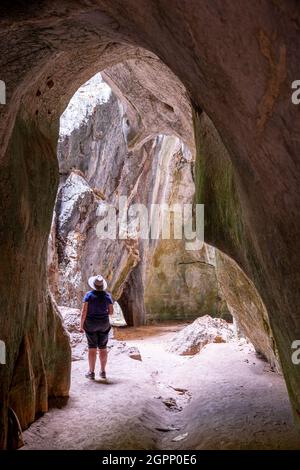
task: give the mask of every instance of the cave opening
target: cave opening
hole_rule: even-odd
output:
[[[96,380],[88,393],[91,404],[96,405],[99,386],[107,386],[100,412],[114,405],[109,389],[130,398],[117,401],[118,405],[128,409],[125,418],[134,414],[133,410],[146,408],[150,415],[147,419],[140,413],[133,425],[138,426],[139,436],[132,430],[124,439],[123,434],[125,422],[114,412],[107,437],[97,435],[97,442],[75,441],[67,432],[60,445],[55,438],[55,429],[61,424],[53,409],[43,420],[52,440],[49,446],[87,446],[91,448],[126,448],[144,446],[151,448],[167,445],[177,447],[187,442],[192,449],[202,436],[206,446],[229,448],[236,445],[248,447],[253,445],[253,435],[260,434],[254,444],[264,448],[279,442],[270,417],[276,410],[279,429],[288,428],[287,439],[295,440],[290,426],[287,397],[283,381],[280,377],[280,365],[266,310],[254,286],[246,275],[230,257],[206,243],[196,253],[185,250],[184,241],[172,238],[146,242],[137,236],[127,240],[99,239],[96,226],[109,204],[116,206],[123,193],[134,203],[193,203],[195,199],[195,167],[193,150],[175,134],[170,133],[170,122],[174,121],[174,107],[152,96],[143,97],[145,109],[149,113],[147,99],[151,103],[152,121],[143,122],[144,115],[134,101],[141,98],[127,86],[134,71],[133,64],[120,64],[95,75],[77,90],[60,119],[60,133],[57,150],[60,178],[48,246],[48,283],[71,340],[73,367],[73,390],[65,413],[73,423],[72,403],[80,393],[86,393],[83,379],[87,353],[86,339],[79,331],[80,310],[89,275],[101,273],[107,280],[114,299],[113,329],[110,334],[108,381]],[[266,412],[266,400],[252,401],[256,386],[262,393],[273,386],[274,406]],[[33,425],[26,434],[27,448],[32,445],[45,446],[43,432],[38,438]],[[260,416],[250,433],[245,425],[245,402],[255,418]],[[80,418],[92,427],[89,407]],[[233,425],[239,428],[240,437],[228,434]],[[156,115],[163,107],[166,112],[160,120]],[[205,386],[199,388],[199,376],[205,381]],[[206,399],[207,395],[216,397],[214,403]],[[225,426],[221,430],[220,419],[225,420]],[[268,423],[262,431],[262,422],[267,419]],[[157,133],[161,128],[169,133]],[[141,399],[139,390],[146,395]],[[151,432],[144,430],[152,425]]]

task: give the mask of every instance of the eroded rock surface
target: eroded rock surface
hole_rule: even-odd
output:
[[[176,333],[170,342],[169,351],[182,355],[194,355],[199,353],[206,344],[213,343],[225,343],[237,338],[234,331],[233,325],[220,318],[213,318],[207,314],[205,316],[198,318],[192,323],[181,330],[180,332]]]
[[[216,250],[205,243],[201,249],[188,249],[188,240],[174,240],[171,226],[171,239],[142,239],[135,231],[135,216],[130,218],[131,240],[99,240],[97,236],[97,224],[109,204],[117,207],[120,195],[127,194],[131,204],[145,204],[151,217],[152,204],[167,204],[171,206],[193,204],[195,190],[194,177],[194,161],[192,152],[175,136],[154,136],[160,120],[161,126],[175,132],[174,123],[168,116],[157,116],[160,100],[155,96],[149,97],[149,89],[138,81],[132,62],[126,65],[111,68],[104,74],[119,95],[118,100],[98,75],[77,91],[64,114],[70,115],[69,119],[61,118],[62,131],[58,149],[61,171],[63,175],[56,205],[56,213],[49,243],[50,262],[49,269],[50,281],[59,303],[67,306],[80,307],[90,273],[100,271],[106,276],[113,294],[119,298],[129,324],[136,325],[145,322],[180,319],[193,319],[206,314],[230,319],[234,316],[240,328],[255,346],[257,351],[267,358],[273,367],[279,368],[268,317],[261,301],[254,290],[245,295],[239,308],[233,309],[231,305],[239,302],[238,297],[243,295],[232,286],[224,289],[224,280],[217,273],[232,269],[232,260],[227,257],[216,257]],[[222,158],[230,169],[229,157],[210,120],[203,115],[203,142],[212,162]],[[230,198],[232,187],[232,176],[222,173],[224,190]],[[231,202],[228,224],[233,224],[237,210]],[[97,91],[99,95],[94,108],[89,105],[92,96],[95,102]],[[252,306],[255,302],[259,303],[255,315],[251,314]],[[76,112],[84,117],[80,123],[75,118]],[[231,300],[230,313],[226,304]],[[241,280],[235,283],[241,285],[243,274],[241,270]],[[141,103],[139,93],[145,98]],[[133,85],[129,86],[132,73]],[[220,271],[216,260],[220,259]],[[119,175],[116,184],[114,175]],[[142,157],[143,165],[138,166]],[[85,95],[90,99],[82,100]]]
[[[241,270],[234,261],[224,254],[219,251],[217,253],[217,268],[216,272],[220,287],[227,301],[228,307],[237,324],[237,328],[240,329],[245,336],[250,339],[257,352],[267,359],[270,364],[275,370],[280,371],[281,367],[279,361],[278,353],[266,310],[264,305],[253,284]]]
[[[181,319],[194,319],[201,315],[207,314],[215,316],[231,316],[227,308],[226,301],[219,287],[216,274],[215,249],[205,244],[199,249],[190,249],[189,242],[185,236],[184,227],[182,240],[174,239],[173,226],[171,224],[171,239],[164,239],[162,235],[157,242],[149,245],[145,264],[144,289],[145,303],[148,321],[155,321]],[[158,166],[157,179],[161,185],[163,193],[163,203],[168,204],[169,208],[176,207],[176,204],[181,204],[179,214],[183,215],[182,209],[193,203],[195,189],[193,175],[193,160],[191,154],[183,148],[177,146],[174,152],[164,155]],[[169,213],[171,219],[174,213]]]
[[[104,76],[109,76],[109,82],[118,92],[120,99],[108,92],[99,74],[77,91],[61,119],[61,136],[58,147],[61,179],[49,245],[49,277],[51,286],[60,305],[80,307],[89,276],[100,271],[107,279],[114,296],[120,299],[130,324],[138,324],[144,321],[191,318],[207,313],[219,315],[228,311],[219,291],[214,267],[208,254],[209,247],[205,247],[200,254],[186,251],[186,240],[175,240],[171,229],[171,240],[145,239],[135,232],[135,214],[129,217],[131,239],[121,241],[117,232],[117,240],[98,239],[97,225],[109,205],[118,208],[120,197],[126,195],[131,204],[143,204],[147,207],[150,221],[153,208],[152,204],[167,204],[171,207],[175,204],[192,204],[194,196],[193,165],[193,153],[175,136],[156,135],[160,131],[179,133],[180,128],[187,141],[189,107],[186,102],[187,116],[183,117],[173,94],[169,98],[177,110],[173,115],[160,115],[161,94],[153,95],[149,90],[150,82],[142,83],[140,62],[136,62],[137,70],[130,60],[125,66],[116,66],[105,72]],[[95,106],[91,108],[90,101],[95,94]],[[81,123],[75,119],[76,111],[79,119],[83,116]],[[96,103],[97,91],[100,97]],[[179,86],[178,93],[183,93]]]

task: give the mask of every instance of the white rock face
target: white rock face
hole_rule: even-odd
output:
[[[63,319],[63,324],[69,335],[70,342],[72,351],[72,360],[74,361],[84,359],[86,356],[88,348],[86,339],[84,334],[79,331],[80,325],[80,315],[81,313],[79,309],[72,308],[60,306],[58,307]]]
[[[108,288],[117,299],[122,290],[122,285],[133,266],[139,261],[139,255],[135,247],[135,240],[103,240],[98,237],[96,227],[107,206],[117,206],[119,194],[130,194],[134,189],[134,183],[143,169],[143,162],[138,154],[132,159],[128,158],[128,152],[122,129],[122,112],[119,101],[110,93],[107,100],[98,101],[88,119],[83,121],[78,128],[73,128],[70,134],[62,138],[58,146],[58,156],[62,177],[57,199],[49,248],[49,277],[54,295],[59,305],[74,307],[80,307],[83,296],[88,288],[87,281],[89,276],[100,273],[104,275],[108,282]],[[86,89],[83,94],[86,100]]]
[[[122,327],[126,326],[126,322],[121,308],[117,301],[115,301],[113,305],[113,314],[110,318],[110,322],[112,326],[121,327]]]
[[[233,340],[236,338],[233,325],[228,323],[220,318],[213,318],[206,314],[205,316],[198,318],[191,324],[181,330],[180,332],[176,333],[174,337],[171,341],[168,350],[181,355],[194,355],[200,352],[205,345],[209,343],[225,343]]]
[[[111,88],[103,81],[100,73],[98,73],[80,87],[71,99],[60,119],[60,138],[71,134],[74,129],[79,128],[81,124],[87,121],[93,112],[96,106],[100,104],[105,103],[109,100],[111,93]]]

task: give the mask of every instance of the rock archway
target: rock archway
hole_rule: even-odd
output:
[[[291,361],[291,343],[300,336],[299,301],[299,167],[298,163],[299,139],[299,112],[290,99],[290,85],[299,72],[299,14],[296,1],[274,2],[267,0],[242,4],[229,1],[172,2],[155,0],[99,1],[71,1],[44,4],[19,2],[16,7],[1,5],[1,79],[6,83],[7,105],[1,105],[0,141],[1,145],[1,298],[2,302],[1,333],[7,344],[7,365],[0,368],[1,428],[0,447],[5,447],[7,440],[7,411],[10,403],[25,426],[47,408],[47,396],[62,396],[68,394],[69,347],[54,308],[49,299],[46,283],[46,249],[58,179],[56,152],[59,117],[71,96],[81,83],[98,71],[125,60],[139,58],[150,64],[159,57],[165,65],[158,72],[166,82],[165,66],[185,85],[193,106],[198,172],[198,201],[206,204],[206,236],[208,241],[233,257],[253,281],[267,308],[279,353],[295,416],[299,416],[300,400],[299,392],[300,368]],[[204,144],[209,135],[202,110],[210,117],[228,153],[229,160],[216,150],[215,159],[210,158]]]

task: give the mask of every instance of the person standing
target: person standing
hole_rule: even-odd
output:
[[[111,295],[106,291],[107,287],[107,283],[101,275],[89,277],[88,283],[92,290],[86,293],[83,299],[83,303],[81,315],[80,330],[81,332],[85,332],[88,344],[88,350],[89,371],[85,374],[86,378],[93,380],[95,379],[95,369],[97,353],[97,349],[99,350],[100,368],[101,366],[100,375],[101,379],[106,379],[106,367],[108,354],[107,351],[108,335],[111,328],[109,316],[113,314],[113,301]]]

